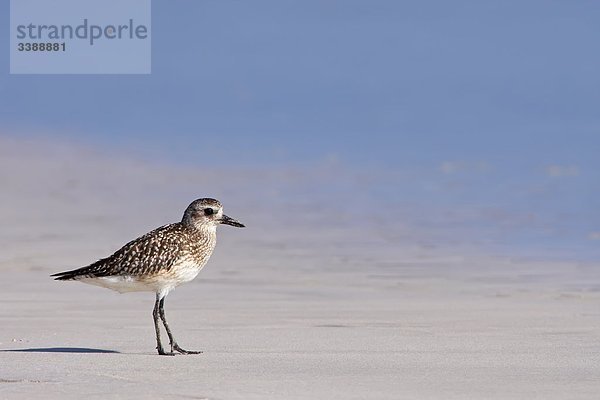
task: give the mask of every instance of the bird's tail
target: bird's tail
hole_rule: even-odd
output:
[[[68,271],[58,273],[50,275],[52,278],[53,276],[55,280],[74,280],[80,277],[87,275],[84,271],[88,267],[84,267],[79,269]]]
[[[53,279],[58,280],[74,280],[77,275],[73,272],[75,271],[65,271],[67,272],[63,272],[50,275],[52,277],[56,277]]]
[[[102,275],[101,260],[93,264],[80,268],[73,270],[58,273],[50,275],[52,277],[56,280],[75,280],[83,278],[88,278],[100,276]]]

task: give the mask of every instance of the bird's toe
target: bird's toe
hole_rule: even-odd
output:
[[[174,343],[172,347],[174,351],[177,351],[178,353],[186,355],[190,354],[201,354],[202,352],[203,351],[198,351],[186,350],[182,348],[176,343]]]

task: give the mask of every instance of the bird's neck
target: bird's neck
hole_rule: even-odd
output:
[[[197,231],[205,235],[212,235],[216,234],[216,225],[213,224],[201,223],[190,218],[186,218],[184,217],[181,223],[185,226],[192,228]]]

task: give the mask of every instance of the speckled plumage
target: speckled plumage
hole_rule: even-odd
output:
[[[139,282],[138,289],[131,289],[124,285],[121,289],[117,287],[109,287],[122,292],[139,290],[143,291],[146,285],[148,291],[169,290],[186,280],[178,279],[180,269],[196,269],[198,273],[209,259],[214,249],[216,242],[216,229],[206,229],[200,230],[180,222],[160,227],[126,244],[112,255],[97,261],[89,266],[57,275],[59,280],[81,280],[87,283],[96,284],[100,286],[116,286],[103,283],[102,278],[117,277],[130,278],[129,282]]]
[[[156,300],[154,316],[156,327],[158,315],[161,318],[171,341],[171,355],[174,350],[187,354],[192,353],[179,348],[172,337],[162,310],[165,296],[176,286],[194,279],[210,258],[216,244],[216,229],[219,224],[226,224],[238,227],[244,227],[244,225],[222,213],[222,206],[219,201],[209,198],[203,198],[192,202],[185,211],[181,222],[166,225],[158,228],[126,244],[109,257],[103,258],[85,267],[52,275],[57,280],[75,280],[123,292],[136,291],[152,291],[156,293]],[[158,328],[156,329],[159,354],[166,354],[162,348]]]

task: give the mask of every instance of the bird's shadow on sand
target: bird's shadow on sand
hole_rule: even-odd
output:
[[[90,348],[68,347],[50,347],[48,348],[34,348],[14,349],[10,349],[0,350],[0,352],[20,352],[43,353],[82,353],[95,354],[108,353],[117,354],[121,352],[112,350]]]

